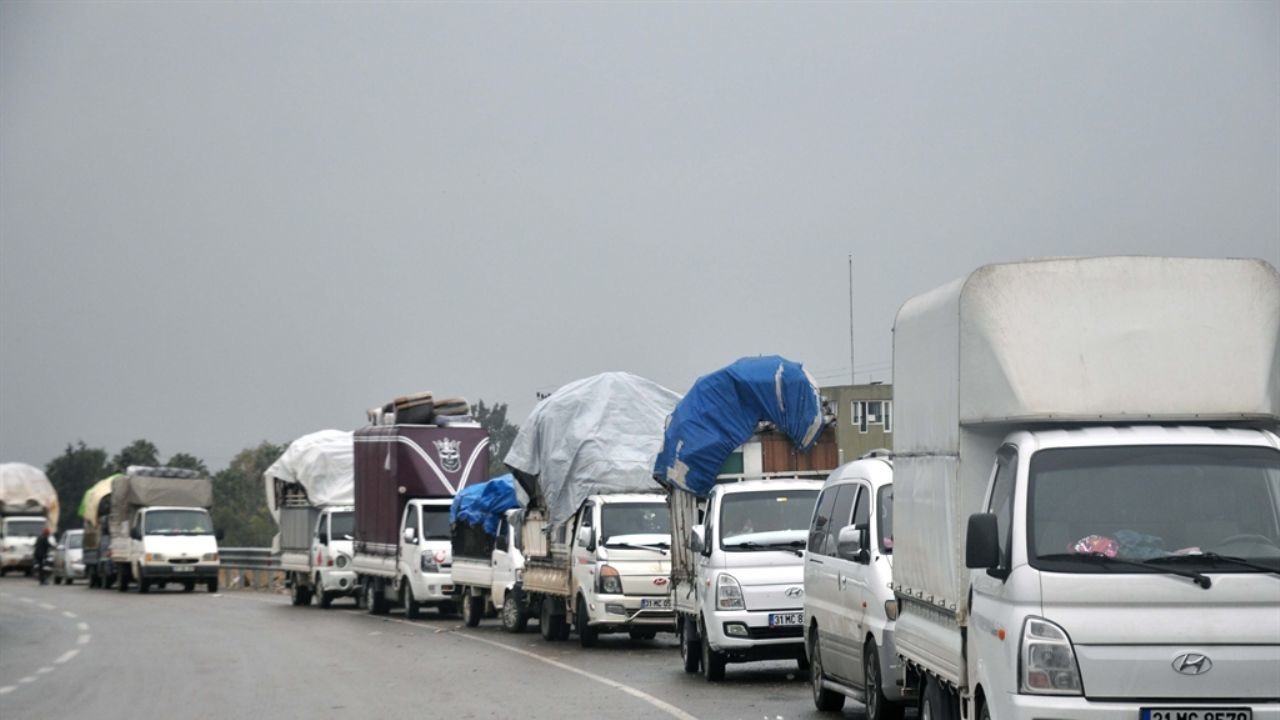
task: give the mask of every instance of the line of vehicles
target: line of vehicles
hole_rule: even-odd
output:
[[[988,266],[903,304],[894,324],[894,449],[844,463],[834,448],[831,411],[802,367],[777,356],[746,358],[699,379],[684,396],[627,373],[607,373],[571,383],[538,404],[503,461],[512,474],[489,479],[487,436],[456,411],[435,418],[421,394],[370,412],[372,425],[352,433],[325,431],[298,439],[266,475],[267,497],[281,528],[278,550],[296,606],[348,596],[372,613],[460,613],[469,628],[494,615],[509,632],[523,632],[534,619],[544,639],[594,645],[602,633],[626,633],[638,640],[674,632],[685,671],[720,681],[732,663],[785,659],[808,671],[816,708],[838,712],[849,698],[865,704],[870,719],[896,719],[911,705],[925,718],[1133,718],[1137,720],[1261,720],[1280,717],[1280,276],[1264,261],[1117,257],[1043,260]],[[118,533],[142,532],[141,546],[111,544],[112,574],[124,581],[166,581],[138,553],[176,552],[146,545],[146,505],[132,505]],[[91,584],[110,575],[90,559],[91,529],[85,524],[84,561]]]

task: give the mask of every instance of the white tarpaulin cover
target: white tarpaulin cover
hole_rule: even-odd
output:
[[[264,472],[264,477],[269,509],[275,519],[279,522],[279,500],[276,496],[276,478],[288,484],[296,483],[303,487],[312,506],[318,507],[354,504],[354,468],[353,433],[349,431],[323,430],[300,437],[292,442],[282,455]]]
[[[0,514],[27,513],[41,515],[45,515],[51,528],[56,525],[59,514],[59,504],[56,492],[46,475],[39,468],[23,463],[0,463]]]
[[[608,372],[569,383],[539,403],[524,423],[504,460],[534,504],[544,501],[550,527],[556,527],[572,516],[588,495],[663,491],[653,477],[653,463],[662,444],[665,421],[681,399],[681,395],[645,378],[623,372]]]

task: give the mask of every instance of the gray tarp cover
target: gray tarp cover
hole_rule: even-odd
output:
[[[111,519],[113,523],[127,521],[132,511],[139,507],[160,506],[193,507],[210,508],[212,504],[212,483],[208,477],[184,478],[122,475],[115,478],[112,487]]]
[[[652,476],[652,464],[662,443],[665,422],[682,396],[647,379],[623,372],[609,372],[572,382],[539,403],[522,426],[505,460],[534,504],[545,504],[550,528],[567,521],[589,495],[634,492],[663,492]]]

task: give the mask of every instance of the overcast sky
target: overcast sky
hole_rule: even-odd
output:
[[[858,380],[889,380],[893,315],[905,299],[990,262],[1049,255],[1148,254],[1262,257],[1280,266],[1280,4],[1262,3],[518,5],[22,3],[0,2],[0,460],[43,464],[74,440],[115,451],[139,436],[222,467],[236,451],[265,439],[282,443],[319,428],[358,428],[368,407],[415,390],[508,402],[521,422],[541,392],[604,370],[629,370],[684,392],[695,377],[747,354],[776,353],[801,361],[826,384],[848,382],[850,361],[846,256],[853,253]]]

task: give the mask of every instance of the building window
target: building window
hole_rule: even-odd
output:
[[[885,433],[892,433],[891,416],[892,401],[854,401],[851,403],[853,414],[853,424],[858,426],[860,433],[866,433],[871,425],[882,425]]]
[[[887,434],[892,432],[892,401],[885,401],[883,405],[883,420],[884,432]]]

